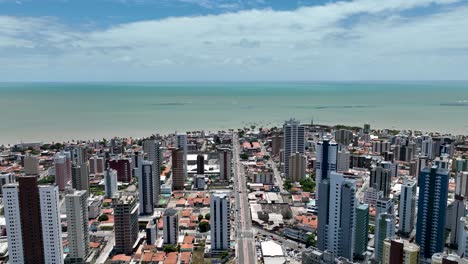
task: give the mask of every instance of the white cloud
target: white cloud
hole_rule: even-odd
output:
[[[118,25],[105,29],[90,31],[82,31],[65,26],[53,18],[32,18],[0,16],[0,80],[143,80],[242,80],[315,79],[319,80],[362,79],[455,79],[467,78],[464,69],[468,67],[468,6],[440,8],[459,1],[453,0],[379,0],[357,0],[352,2],[339,2],[321,6],[305,7],[291,11],[253,10],[204,16],[167,18],[163,20],[143,21]],[[401,11],[437,5],[432,14],[403,16]],[[20,70],[26,67],[28,71],[27,76]]]

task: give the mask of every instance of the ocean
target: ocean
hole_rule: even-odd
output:
[[[433,82],[291,82],[269,83],[265,82],[245,83],[0,83],[0,144],[12,144],[22,142],[44,142],[77,139],[98,139],[115,136],[128,137],[142,137],[157,133],[168,133],[177,131],[200,130],[211,131],[249,126],[264,127],[281,126],[284,120],[293,117],[305,123],[327,124],[362,125],[369,122],[373,128],[408,129],[468,134],[468,82],[459,81]]]

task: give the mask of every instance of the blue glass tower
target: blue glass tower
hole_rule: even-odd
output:
[[[449,171],[445,169],[441,169],[436,166],[427,167],[421,172],[419,186],[420,186],[418,206],[418,211],[416,231],[416,242],[420,247],[421,257],[427,259],[431,258],[434,253],[443,252],[444,244],[445,220],[447,204]]]

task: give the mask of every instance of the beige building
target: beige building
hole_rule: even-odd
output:
[[[26,175],[38,175],[39,173],[39,159],[38,157],[27,154],[24,158],[24,171]]]
[[[419,246],[406,240],[400,239],[385,239],[383,247],[382,264],[419,264],[419,258],[420,250]]]
[[[298,182],[304,177],[305,177],[306,172],[307,158],[306,156],[297,152],[296,152],[289,157],[289,162],[290,166],[289,173],[288,177],[294,182]]]

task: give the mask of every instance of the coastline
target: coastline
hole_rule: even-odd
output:
[[[33,143],[70,142],[79,140],[80,141],[91,141],[95,140],[98,141],[104,138],[106,139],[110,139],[114,137],[123,138],[135,138],[133,139],[148,137],[154,134],[161,134],[163,135],[173,133],[177,131],[180,132],[199,131],[203,130],[206,132],[215,132],[225,130],[233,129],[235,130],[254,125],[258,128],[261,127],[278,127],[282,126],[284,120],[276,123],[272,122],[249,122],[243,123],[238,126],[226,127],[196,127],[181,129],[182,128],[174,129],[161,129],[130,131],[123,131],[112,133],[104,133],[104,132],[93,135],[84,133],[78,134],[72,134],[60,137],[55,135],[51,135],[42,137],[21,139],[15,140],[5,141],[4,138],[0,137],[0,145],[13,145],[21,143]],[[420,131],[424,133],[435,133],[468,136],[468,126],[465,131],[461,133],[454,132],[449,130],[445,131],[434,129],[426,129],[412,128],[401,126],[376,126],[372,123],[370,123],[372,130],[379,130],[387,129],[398,130],[405,130]],[[332,127],[338,125],[353,126],[362,127],[365,121],[361,123],[344,123],[322,122],[318,122],[314,125],[324,125]],[[299,120],[303,124],[309,124],[303,120]]]

